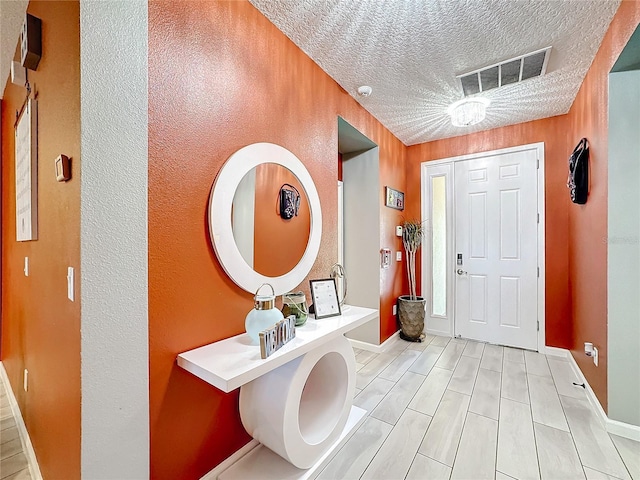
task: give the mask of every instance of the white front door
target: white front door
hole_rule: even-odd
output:
[[[537,252],[538,225],[537,198],[537,156],[535,150],[526,150],[455,162],[454,173],[455,189],[455,244],[454,248],[455,288],[455,334],[466,338],[528,349],[537,350],[537,277],[538,273]]]

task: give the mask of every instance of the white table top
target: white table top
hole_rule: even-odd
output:
[[[310,317],[304,326],[296,327],[296,337],[267,359],[261,359],[259,345],[251,345],[249,336],[245,333],[179,354],[177,359],[178,365],[198,377],[225,392],[229,392],[290,361],[310,351],[319,345],[351,330],[377,317],[378,311],[374,309],[353,306],[349,306],[342,315],[318,320]]]

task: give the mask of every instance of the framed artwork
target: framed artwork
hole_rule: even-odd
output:
[[[23,108],[15,127],[15,181],[16,203],[16,241],[23,241],[37,240],[38,236],[37,223],[37,198],[37,174],[38,170],[37,157],[37,100],[28,99]]]
[[[387,186],[385,192],[386,201],[385,205],[388,207],[400,210],[404,210],[404,193],[391,188]]]
[[[310,290],[315,312],[315,318],[318,319],[341,315],[341,312],[336,288],[335,279],[329,278],[330,279],[310,280]]]

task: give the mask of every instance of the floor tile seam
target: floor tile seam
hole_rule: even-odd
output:
[[[536,462],[538,471],[537,472],[539,480],[542,478],[540,456],[538,446],[538,441],[535,427],[533,419],[533,413],[529,404],[529,413],[531,421],[531,427],[533,435],[534,441],[534,449],[536,457]]]
[[[584,469],[587,468],[596,471],[601,474],[617,480],[623,480],[616,476],[609,473],[604,472],[594,467],[583,464],[581,460],[581,465],[586,477],[586,472],[584,472]]]
[[[627,463],[618,446],[614,440],[613,441],[612,434],[608,432],[607,431],[608,436],[623,464],[628,473],[630,478],[634,478],[629,467],[628,467]],[[640,455],[640,448],[638,454]]]
[[[500,473],[505,476],[511,479],[517,480],[514,477],[496,469],[496,472],[499,473]]]
[[[533,416],[532,415],[532,420],[535,428],[535,424],[545,427],[553,429],[559,432],[567,433],[571,435],[573,439],[573,436],[571,432],[571,431],[566,430],[550,425],[544,423],[539,421],[533,420]]]
[[[519,404],[528,406],[530,409],[530,413],[532,413],[531,410],[531,404],[529,403],[522,402],[522,401],[507,397],[502,396],[502,391],[501,394],[500,398],[503,399],[515,402]]]
[[[420,356],[422,354],[418,354],[415,358],[407,367],[402,373],[401,377],[400,378],[408,371],[410,371],[410,369]],[[393,361],[378,375],[379,376],[390,366]],[[394,381],[393,379],[385,377],[381,377],[379,378],[384,378],[390,380],[390,381]],[[400,355],[399,355],[395,358],[397,359]],[[416,372],[411,372],[414,373],[418,373]],[[404,353],[405,349],[402,353]]]
[[[456,393],[469,397],[467,408],[465,412],[465,416],[459,438],[458,437],[458,442],[456,446],[456,451],[454,455],[454,460],[452,465],[447,467],[451,468],[453,474],[453,469],[459,446],[462,437],[462,433],[466,424],[467,414],[468,416],[469,410],[468,410],[471,400],[471,395],[467,395],[459,393],[454,391]],[[439,401],[433,416],[432,415],[432,420],[427,428],[426,434],[431,427],[433,420],[437,414],[441,403],[445,393],[447,389],[446,389]],[[434,460],[436,459],[431,459]],[[443,462],[438,462],[441,463]]]
[[[378,420],[392,427],[388,434],[386,435],[384,440],[383,440],[373,456],[361,474],[360,479],[362,478],[380,451],[380,450],[387,440],[397,425],[392,425],[387,422],[383,420],[378,419],[375,417]],[[424,439],[424,437],[426,434],[426,430],[423,434],[419,444],[420,445]],[[433,417],[429,416],[430,417],[429,426]],[[415,454],[411,464],[413,464],[413,460],[415,460]],[[420,412],[415,412],[420,414],[425,415]],[[407,409],[405,407],[405,412]],[[404,410],[403,413],[404,415]],[[428,426],[427,429],[428,431]],[[410,466],[409,469],[410,471]],[[406,478],[406,473],[405,476]]]
[[[26,456],[22,450],[22,448],[20,451],[12,455],[5,458],[0,459],[0,463],[3,463],[17,456],[22,455],[26,458]],[[5,477],[0,477],[0,478],[4,478]]]
[[[410,372],[410,373],[424,377],[421,381],[416,391],[411,397],[409,401],[400,416],[401,417],[404,412],[408,407],[411,402],[424,382],[426,380],[427,376],[414,372]],[[402,376],[398,381],[394,382],[394,386],[392,386],[389,390],[381,399],[372,410],[371,413],[372,414],[374,410],[378,407],[391,392],[402,378]],[[379,376],[375,378],[381,378],[384,380],[388,380]],[[385,421],[374,416],[373,418],[380,420]],[[387,381],[392,381],[391,379]],[[421,413],[423,412],[418,412]],[[369,415],[372,416],[374,415]]]
[[[469,412],[468,408],[470,404],[471,398],[469,398],[469,403],[466,410],[462,428],[460,432],[460,436],[457,443],[455,453],[453,459],[452,465],[450,466],[451,470],[451,475],[453,475],[453,471],[456,463],[460,445],[464,432],[465,426],[466,428],[468,416],[470,412]],[[496,441],[496,456],[497,454],[497,439]]]
[[[364,421],[342,446],[338,450],[320,472],[318,472],[314,479],[319,477],[328,467],[346,446],[348,443],[358,432],[364,425]],[[362,476],[369,466],[373,460],[388,437],[392,430],[390,430],[385,436],[382,442],[363,471]],[[380,420],[376,418],[376,420],[382,421]]]

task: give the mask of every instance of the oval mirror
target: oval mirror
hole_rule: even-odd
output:
[[[295,175],[288,169],[276,163],[263,163],[250,170],[242,179],[235,192],[232,207],[232,229],[235,242],[245,262],[254,270],[260,274],[271,277],[284,275],[293,269],[303,256],[309,240],[310,228],[310,216],[309,203],[304,189]],[[293,210],[291,218],[283,218],[280,214],[283,196],[292,201]]]
[[[217,256],[225,271],[234,282],[246,291],[254,293],[262,283],[270,283],[278,295],[295,289],[311,271],[319,250],[322,220],[319,197],[311,176],[298,158],[285,148],[271,143],[257,143],[242,148],[233,154],[223,166],[214,183],[209,204],[209,226],[212,243]],[[298,215],[286,220],[279,215],[279,192],[283,185],[291,191],[298,190],[300,197]]]

